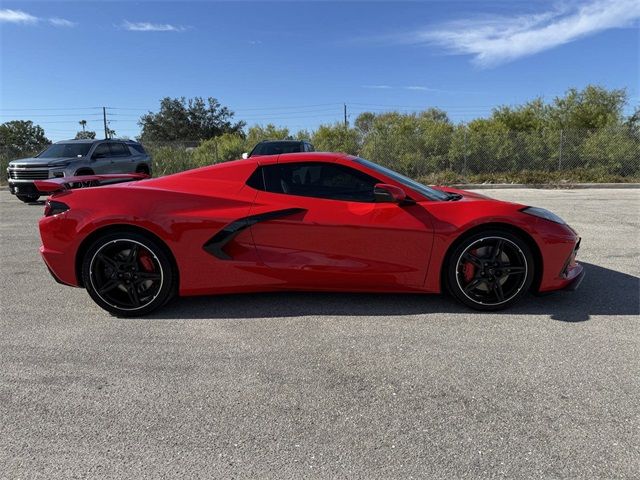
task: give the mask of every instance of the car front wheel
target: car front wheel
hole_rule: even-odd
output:
[[[534,260],[529,246],[518,236],[506,231],[498,230],[489,230],[472,235],[461,242],[453,251],[447,267],[447,281],[449,290],[456,298],[469,307],[480,310],[500,310],[512,305],[528,292],[534,277]]]
[[[90,296],[102,308],[118,316],[138,316],[146,314],[167,303],[173,296],[176,289],[174,283],[176,278],[168,251],[152,238],[133,232],[109,234],[96,240],[88,249],[82,264],[82,273],[84,284]]]
[[[25,195],[19,194],[18,193],[17,198],[23,202],[27,203],[31,203],[37,201],[40,197],[40,195]]]

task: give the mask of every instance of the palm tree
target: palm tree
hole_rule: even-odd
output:
[[[87,121],[86,120],[83,120],[79,121],[79,123],[82,127],[83,132],[85,131],[85,127],[87,123]]]

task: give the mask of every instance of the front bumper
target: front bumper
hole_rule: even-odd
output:
[[[43,193],[38,191],[32,181],[17,181],[9,180],[8,184],[10,193],[14,195],[44,195]]]
[[[34,180],[45,180],[53,178],[59,178],[71,175],[67,167],[60,166],[54,167],[41,165],[21,166],[9,165],[6,171],[10,194],[18,195],[45,195],[47,193],[39,192],[34,184]]]
[[[547,274],[546,281],[543,282],[539,290],[541,294],[559,290],[568,291],[575,291],[579,286],[584,276],[584,271],[583,266],[576,262],[576,256],[581,244],[581,238],[576,235],[569,242],[557,242],[552,248],[547,247],[546,252],[544,268]]]
[[[585,277],[585,273],[584,269],[581,265],[576,263],[571,272],[571,278],[566,285],[562,290],[564,291],[568,291],[572,292],[577,290]]]

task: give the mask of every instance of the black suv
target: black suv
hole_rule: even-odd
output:
[[[245,153],[243,154],[243,158],[248,158],[254,156],[275,155],[302,152],[313,152],[315,150],[312,144],[306,141],[298,140],[280,140],[276,141],[266,140],[258,143],[249,154]]]

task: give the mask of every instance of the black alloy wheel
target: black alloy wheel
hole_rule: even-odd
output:
[[[97,240],[88,250],[84,258],[82,268],[84,284],[90,295],[99,306],[119,316],[133,316],[146,314],[168,302],[175,292],[173,267],[165,248],[163,248],[152,239],[140,234],[127,232],[123,234],[111,234]]]
[[[472,236],[457,246],[450,258],[448,269],[448,286],[453,295],[466,305],[479,310],[496,310],[506,308],[519,300],[529,289],[533,280],[534,262],[530,248],[520,237],[505,231],[487,231]]]

